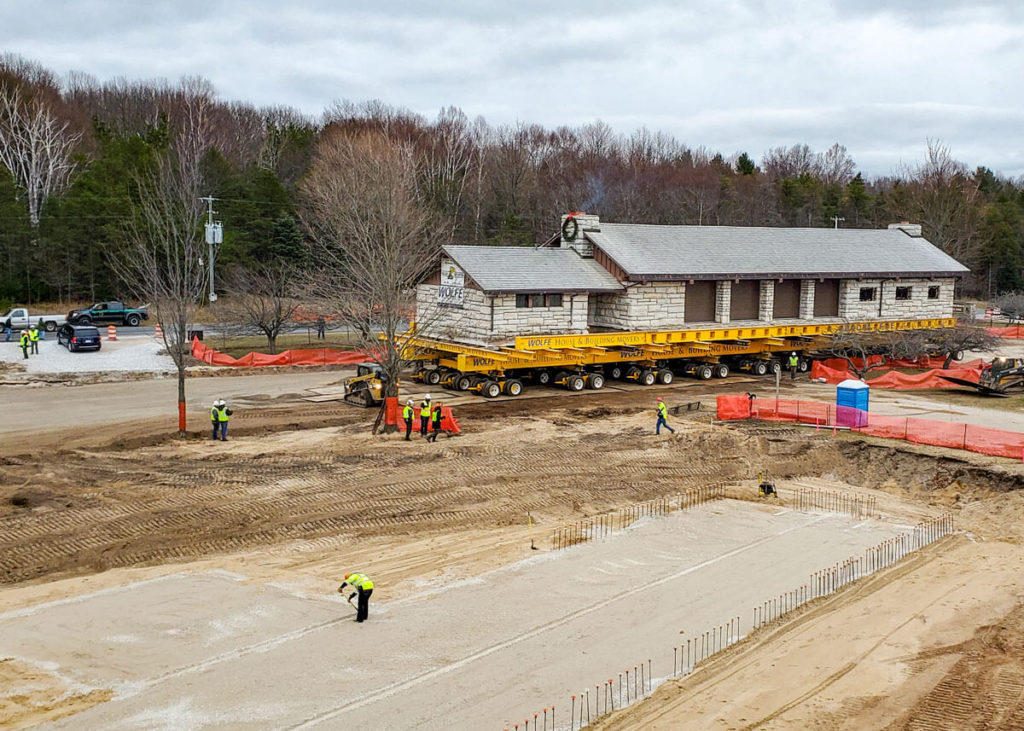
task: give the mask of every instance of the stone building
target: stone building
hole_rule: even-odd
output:
[[[539,248],[517,247],[445,246],[439,271],[418,286],[417,317],[424,335],[472,343],[500,343],[519,335],[620,330],[661,330],[699,328],[717,324],[750,325],[952,317],[955,280],[968,270],[922,237],[920,226],[903,223],[879,230],[648,225],[602,223],[596,215],[576,214],[563,219],[562,231]]]

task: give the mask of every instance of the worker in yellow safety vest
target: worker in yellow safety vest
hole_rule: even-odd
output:
[[[432,409],[431,408],[431,399],[430,394],[426,394],[424,399],[420,405],[420,431],[421,435],[426,436],[428,433],[429,422]]]
[[[39,346],[38,346],[40,335],[37,324],[29,332],[29,337],[31,345],[31,350],[32,354],[39,354]]]
[[[799,367],[799,358],[794,350],[790,355],[788,361],[788,365],[791,372],[791,380],[795,380],[796,375]]]
[[[224,400],[220,399],[214,402],[210,412],[212,428],[212,436],[213,440],[217,440],[219,431],[221,441],[227,441],[226,437],[229,418],[232,413],[231,409],[228,409]]]
[[[23,359],[29,359],[30,341],[30,337],[27,330],[23,330],[20,335],[19,344],[23,352]]]
[[[368,618],[368,612],[369,600],[374,587],[372,580],[366,575],[362,573],[350,573],[345,575],[345,579],[338,590],[341,594],[347,585],[351,585],[356,591],[349,595],[348,600],[350,604],[352,599],[358,594],[358,599],[357,616],[355,621],[362,622]]]
[[[658,416],[656,428],[656,434],[660,434],[660,428],[663,426],[674,434],[674,430],[667,422],[667,408],[660,396],[657,400],[657,412]]]
[[[431,423],[432,429],[427,438],[427,442],[434,442],[441,431],[443,416],[442,405],[439,401],[433,408],[431,415]]]
[[[414,403],[413,399],[408,399],[403,409],[402,417],[406,426],[405,440],[410,442],[414,413]]]

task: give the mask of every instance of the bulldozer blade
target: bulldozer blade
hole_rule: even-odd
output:
[[[939,378],[955,384],[973,389],[978,393],[982,395],[1000,397],[1009,397],[1004,387],[994,388],[964,379],[948,376],[939,375]]]

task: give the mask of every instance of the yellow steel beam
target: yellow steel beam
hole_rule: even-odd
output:
[[[571,367],[580,364],[598,364],[658,359],[668,357],[690,357],[715,358],[724,355],[770,352],[774,350],[821,347],[823,339],[838,332],[884,332],[952,327],[956,321],[951,318],[854,322],[836,322],[794,325],[768,325],[753,327],[716,326],[708,329],[606,333],[583,335],[540,335],[515,338],[514,345],[493,349],[412,335],[405,336],[401,342],[419,350],[421,358],[435,360],[441,365],[467,372],[489,371],[502,369]],[[801,338],[800,342],[790,342],[791,338]]]
[[[484,358],[499,362],[508,359],[513,351],[505,350],[495,350],[453,342],[415,336],[407,336],[400,339],[400,343],[425,350],[464,355],[479,358]],[[517,352],[514,357],[521,357]]]
[[[522,336],[515,338],[513,347],[517,350],[554,349],[587,347],[637,346],[657,344],[687,343],[699,341],[746,340],[830,335],[840,331],[865,332],[947,328],[955,325],[954,318],[929,318],[908,320],[848,322],[843,321],[823,323],[792,325],[770,325],[751,327],[731,327],[727,325],[704,328],[664,331],[640,331],[575,335],[546,335]]]

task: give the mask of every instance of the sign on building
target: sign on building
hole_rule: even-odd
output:
[[[457,307],[463,307],[464,301],[465,275],[463,271],[450,260],[442,260],[441,269],[440,285],[438,291],[438,304]]]

